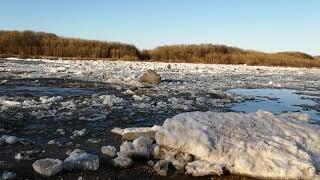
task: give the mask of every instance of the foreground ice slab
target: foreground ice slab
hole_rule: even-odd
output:
[[[246,114],[240,113],[231,113],[199,112],[183,113],[165,121],[163,128],[158,131],[155,136],[157,144],[175,149],[179,151],[194,155],[197,159],[206,161],[213,164],[218,164],[225,168],[234,174],[242,174],[256,177],[269,178],[313,179],[317,176],[315,172],[320,170],[320,126],[309,124],[307,121],[287,115],[274,115],[270,112],[258,111],[259,112]],[[194,165],[194,163],[192,169],[197,169]],[[206,172],[202,172],[199,174],[206,174]]]

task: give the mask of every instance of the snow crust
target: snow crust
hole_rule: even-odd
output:
[[[193,155],[200,160],[206,161],[212,164],[227,168],[232,174],[240,174],[264,178],[274,178],[311,179],[317,176],[316,172],[320,170],[320,126],[307,123],[296,118],[291,115],[275,115],[269,112],[263,111],[248,114],[240,113],[193,112],[180,114],[166,120],[163,125],[163,128],[156,133],[156,140],[157,144],[171,148],[177,151],[188,153]],[[195,173],[197,175],[206,173],[204,167],[210,167],[210,165],[197,162],[200,167],[203,167],[200,173],[195,167],[195,163],[187,166],[191,174]]]

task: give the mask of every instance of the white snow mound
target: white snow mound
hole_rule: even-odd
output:
[[[275,115],[269,112],[263,111],[248,114],[240,113],[193,112],[180,114],[172,118],[167,119],[164,123],[163,128],[156,133],[156,140],[157,144],[169,147],[181,152],[192,154],[198,159],[207,161],[213,164],[218,164],[226,168],[232,173],[264,178],[305,179],[312,179],[316,177],[316,172],[320,170],[320,126],[311,124],[288,115]]]

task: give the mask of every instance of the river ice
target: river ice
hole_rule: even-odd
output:
[[[113,129],[116,133],[124,135],[125,140],[132,140],[142,135],[154,140],[154,135],[160,126],[155,126],[151,133],[146,129],[140,127],[150,127],[163,124],[164,120],[185,112],[198,111],[228,112],[233,111],[232,107],[236,104],[248,101],[258,101],[254,95],[246,94],[238,94],[228,90],[238,88],[270,88],[293,89],[296,94],[313,101],[314,104],[301,105],[300,110],[310,109],[314,110],[314,117],[319,117],[320,70],[304,68],[268,67],[258,67],[242,65],[229,65],[183,64],[170,63],[171,69],[167,68],[169,63],[114,61],[94,61],[86,60],[78,61],[23,59],[11,59],[0,59],[0,136],[7,135],[18,137],[19,143],[11,144],[5,143],[4,139],[0,138],[0,163],[0,169],[16,172],[19,179],[35,179],[30,161],[42,158],[65,159],[64,154],[68,151],[75,149],[82,149],[91,154],[100,155],[101,146],[108,144],[116,147],[120,147],[122,139],[109,131],[117,126],[122,129]],[[100,174],[102,178],[107,178],[104,174],[127,175],[139,177],[142,175],[149,176],[146,170],[130,172],[119,171],[105,167],[106,162],[102,162],[101,167],[94,174],[93,180]],[[137,80],[141,73],[151,68],[161,75],[162,81],[159,85],[140,84]],[[190,174],[204,174],[196,168],[195,163],[188,166]],[[132,165],[128,159],[117,158],[118,166]],[[213,163],[205,164],[203,160],[197,162],[203,167],[220,166]],[[187,162],[176,161],[173,165],[178,168]],[[60,174],[67,180],[73,172]],[[28,154],[24,152],[41,152]],[[299,117],[305,120],[308,116]],[[290,112],[292,117],[297,115]]]

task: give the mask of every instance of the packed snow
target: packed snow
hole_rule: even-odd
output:
[[[176,150],[194,155],[197,159],[205,161],[214,165],[205,164],[200,162],[187,165],[187,172],[198,174],[206,174],[205,167],[217,166],[224,167],[234,174],[239,174],[263,178],[290,178],[295,179],[314,178],[317,176],[316,172],[320,170],[320,125],[313,125],[295,118],[290,115],[275,115],[269,112],[263,111],[257,111],[259,112],[246,114],[242,113],[193,112],[180,114],[166,120],[163,125],[163,128],[156,133],[156,143]],[[203,167],[201,171],[197,170],[196,164]]]

